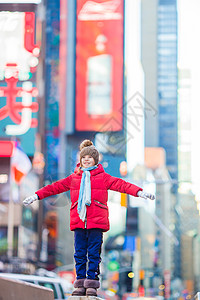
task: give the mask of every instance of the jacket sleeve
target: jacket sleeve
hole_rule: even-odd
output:
[[[137,195],[138,191],[142,191],[143,189],[120,178],[114,177],[106,173],[104,173],[104,182],[106,186],[106,188],[112,190],[117,191],[123,193],[124,193],[137,197]]]
[[[40,200],[45,198],[51,196],[65,192],[69,190],[71,185],[71,177],[72,175],[69,176],[63,179],[59,180],[55,182],[50,185],[48,185],[42,188],[35,192],[38,195],[39,199]]]

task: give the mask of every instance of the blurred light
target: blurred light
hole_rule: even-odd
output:
[[[169,227],[170,230],[173,231],[175,230],[175,225],[174,224],[170,224]]]
[[[13,75],[13,71],[10,69],[6,69],[5,72],[5,78],[11,78]]]
[[[120,172],[121,176],[126,176],[127,174],[127,162],[126,161],[122,161],[120,164]]]
[[[19,72],[19,76],[18,77],[20,81],[25,81],[30,79],[31,77],[30,76],[30,72]]]
[[[135,274],[133,272],[129,272],[128,275],[129,278],[134,278]]]
[[[118,244],[119,246],[124,244],[124,240],[125,240],[124,236],[118,236],[115,241],[117,246]]]
[[[115,291],[112,289],[110,289],[106,291],[106,293],[108,296],[113,297],[115,295]]]
[[[27,91],[31,91],[32,87],[32,82],[28,81],[26,82],[24,82],[23,85],[23,90]]]
[[[108,264],[108,269],[111,271],[117,271],[119,268],[119,263],[116,261],[110,261]]]
[[[33,50],[33,55],[38,57],[40,53],[40,49],[37,47],[36,46]]]
[[[144,297],[145,295],[145,291],[144,286],[140,285],[138,289],[139,297]]]
[[[127,207],[127,194],[123,193],[121,193],[121,206],[123,207]]]
[[[143,280],[145,276],[145,271],[141,269],[139,273],[140,280]]]
[[[30,68],[31,67],[36,67],[38,65],[39,61],[37,57],[31,57],[29,61]]]
[[[161,290],[163,290],[165,287],[165,285],[160,285],[159,288]]]
[[[32,96],[35,97],[37,97],[39,93],[37,88],[34,88],[32,92]]]
[[[0,174],[0,184],[3,184],[8,182],[8,175],[6,174]]]

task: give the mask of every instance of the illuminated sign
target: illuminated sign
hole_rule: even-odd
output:
[[[114,0],[106,1],[98,3],[97,1],[91,1],[89,0],[84,3],[78,15],[78,19],[86,21],[87,20],[117,20],[122,19],[122,15],[120,11],[117,11],[122,1],[118,0]]]
[[[38,58],[40,51],[37,45],[34,44],[35,32],[35,14],[32,12],[10,12],[0,11],[0,42],[1,46],[0,57],[0,80],[4,80],[5,78],[16,77],[20,80],[24,81],[30,79],[38,64]]]
[[[38,90],[35,88],[30,80],[33,72],[35,72],[39,61],[38,58],[40,51],[39,47],[35,43],[35,12],[16,12],[0,11],[0,42],[1,46],[0,57],[0,80],[3,81],[0,87],[0,96],[1,100],[0,107],[0,120],[5,120],[8,116],[12,122],[9,124],[4,125],[5,134],[11,136],[22,135],[29,131],[30,128],[37,127],[38,121],[32,117],[33,112],[38,112],[38,103],[34,102],[33,98],[38,96]],[[18,82],[22,80],[22,84]]]
[[[27,82],[23,82],[22,87],[17,87],[17,79],[13,77],[6,79],[7,87],[0,87],[0,97],[6,97],[7,100],[6,105],[0,108],[0,121],[8,117],[16,124],[12,125],[7,125],[5,129],[7,135],[21,135],[25,133],[32,127],[37,127],[38,122],[37,119],[32,118],[32,112],[38,112],[38,103],[32,102],[32,98],[36,96],[38,92],[36,88],[32,88],[32,83],[28,81]],[[16,101],[19,96],[23,100],[20,102]]]
[[[77,24],[76,28],[77,32],[76,57],[76,111],[75,126],[77,131],[106,131],[108,127],[110,131],[120,131],[123,127],[123,116],[122,112],[123,102],[123,46],[123,36],[124,0],[97,0],[93,1],[85,0],[77,0]],[[104,126],[107,122],[110,126]]]
[[[37,4],[41,3],[41,0],[33,0],[35,1],[31,0],[20,0],[22,1],[18,0],[2,0],[4,1],[0,1],[0,3],[4,4],[5,3],[11,3],[12,4],[17,3],[32,4]]]
[[[15,142],[11,141],[0,141],[0,157],[10,157],[14,154],[13,153],[15,146]]]

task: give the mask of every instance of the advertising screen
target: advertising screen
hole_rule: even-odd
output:
[[[21,4],[19,3],[24,4],[33,4],[31,3],[37,4],[41,3],[41,0],[4,0],[0,2],[3,3],[8,3],[15,4],[13,3]]]
[[[34,12],[20,12],[0,11],[0,42],[1,46],[0,57],[0,136],[4,137],[17,136],[22,143],[25,150],[29,155],[33,155],[34,151],[34,138],[37,126],[38,126],[37,114],[39,107],[37,102],[38,90],[36,87],[36,78],[35,74],[39,61],[38,56],[39,58],[40,49],[35,43],[35,35],[36,31],[35,14]],[[29,140],[33,141],[31,144]]]
[[[109,131],[122,131],[123,115],[121,110],[123,105],[123,55],[124,5],[123,0],[97,0],[93,1],[83,0],[78,0],[77,5],[76,47],[76,110],[75,127],[77,131],[107,131],[107,126],[103,126],[109,122]]]

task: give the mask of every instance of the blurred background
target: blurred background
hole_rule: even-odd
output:
[[[109,191],[109,204],[111,229],[104,236],[101,270],[101,296],[107,299],[130,299],[136,295],[173,299],[190,299],[200,288],[200,180],[199,99],[200,65],[199,52],[200,0],[28,0],[10,1],[0,1],[0,234],[0,272],[32,274],[41,268],[55,273],[73,283],[75,277],[73,255],[73,234],[69,229],[70,194],[66,193],[51,197],[27,207],[22,206],[23,199],[45,185],[70,175],[79,159],[79,144],[84,139],[91,139],[101,154],[101,162],[106,172],[143,187],[145,191],[156,194],[156,202],[149,201]]]

